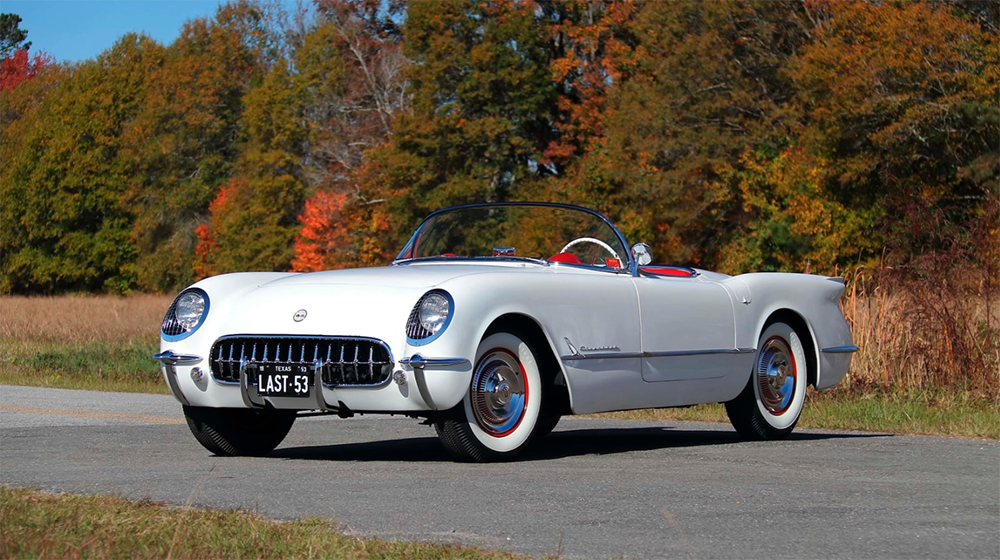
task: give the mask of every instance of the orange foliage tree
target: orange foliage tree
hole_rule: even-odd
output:
[[[384,144],[391,135],[396,116],[408,108],[410,95],[406,87],[405,72],[409,62],[402,53],[401,32],[395,22],[404,6],[398,2],[321,0],[317,4],[319,23],[295,54],[300,81],[307,97],[306,119],[313,133],[308,153],[306,174],[312,193],[300,218],[301,228],[295,242],[295,257],[292,261],[292,270],[307,271],[384,263],[387,256],[372,248],[380,244],[381,233],[387,226],[378,207],[380,199],[361,187],[366,175],[371,173],[366,154]]]

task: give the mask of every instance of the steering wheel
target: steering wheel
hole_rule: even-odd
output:
[[[560,252],[565,252],[571,247],[580,243],[589,243],[596,244],[610,253],[613,257],[621,262],[621,258],[619,256],[613,249],[613,248],[606,243],[598,239],[591,237],[580,237],[569,242],[562,248]]]

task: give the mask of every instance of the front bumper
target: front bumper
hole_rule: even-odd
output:
[[[161,365],[161,370],[171,392],[178,401],[187,406],[234,408],[262,408],[268,406],[279,409],[310,410],[342,413],[354,411],[360,412],[411,413],[450,409],[460,402],[468,388],[472,372],[471,362],[464,358],[425,358],[419,354],[401,359],[390,379],[378,386],[330,386],[323,381],[323,364],[318,362],[312,366],[312,389],[308,398],[261,396],[248,371],[251,363],[243,359],[239,365],[239,383],[219,382],[214,376],[204,374],[210,367],[202,357],[191,354],[181,354],[168,349],[153,356]]]

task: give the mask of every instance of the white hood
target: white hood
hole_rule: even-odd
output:
[[[413,288],[431,288],[453,278],[486,272],[482,267],[464,265],[446,265],[420,266],[408,265],[404,266],[369,268],[347,269],[288,275],[262,285],[261,289],[290,287],[309,285],[344,285]]]

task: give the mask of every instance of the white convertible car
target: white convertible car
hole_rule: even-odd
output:
[[[443,445],[459,459],[485,461],[510,458],[551,431],[562,415],[723,402],[737,432],[749,439],[773,439],[789,435],[799,418],[808,384],[822,390],[840,382],[856,349],[838,303],[844,289],[843,278],[798,274],[756,273],[731,276],[679,266],[651,265],[649,247],[641,242],[630,249],[621,233],[604,216],[582,207],[544,203],[493,203],[461,206],[434,212],[422,223],[396,259],[387,267],[306,273],[236,273],[207,278],[182,291],[168,308],[161,327],[161,350],[156,356],[172,394],[180,401],[193,436],[210,451],[223,455],[266,455],[282,441],[298,414],[396,413],[425,419],[435,427]]]

